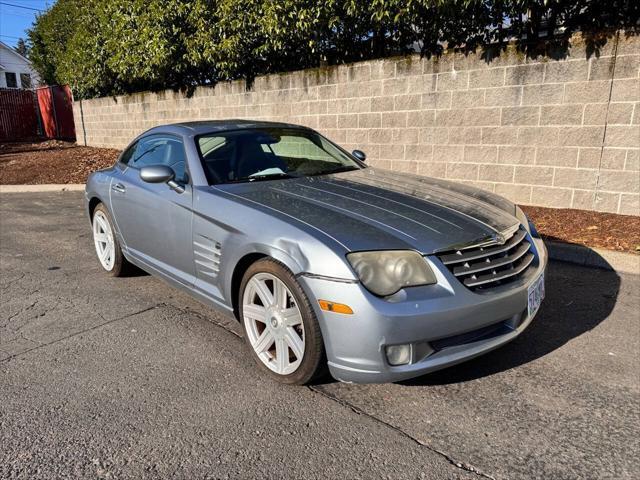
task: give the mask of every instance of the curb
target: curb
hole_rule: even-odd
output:
[[[0,185],[0,193],[27,193],[50,192],[77,191],[84,191],[85,187],[85,184],[34,184],[32,185]]]
[[[586,247],[581,245],[571,244],[544,240],[549,254],[549,259],[571,263],[583,266],[631,274],[640,275],[640,255]]]

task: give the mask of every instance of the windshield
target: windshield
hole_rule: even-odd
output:
[[[261,128],[206,134],[196,138],[197,145],[204,171],[210,184],[218,184],[321,175],[359,169],[364,167],[341,149],[315,132],[308,130],[289,128],[268,128]]]

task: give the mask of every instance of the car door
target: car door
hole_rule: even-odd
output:
[[[195,278],[192,239],[192,189],[189,183],[184,144],[180,137],[168,134],[152,134],[140,139],[122,156],[110,187],[111,204],[118,228],[123,238],[128,254],[136,260],[185,285],[193,285]],[[152,165],[168,165],[174,170],[176,182],[184,186],[184,192],[178,193],[165,183],[146,183],[140,177],[140,168]]]

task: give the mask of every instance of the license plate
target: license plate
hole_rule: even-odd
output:
[[[542,274],[528,287],[528,315],[531,316],[535,314],[539,308],[541,303],[544,298],[545,294],[544,278],[544,274]]]

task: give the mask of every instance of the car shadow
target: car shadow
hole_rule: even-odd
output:
[[[527,329],[512,342],[490,353],[452,367],[398,383],[409,386],[440,385],[464,382],[488,376],[526,364],[548,354],[561,347],[573,339],[591,330],[607,319],[616,303],[620,286],[620,278],[615,271],[581,266],[559,261],[551,261],[547,269],[546,276],[546,297],[537,315]],[[592,251],[596,255],[606,264],[606,260]]]
[[[150,274],[137,266],[130,263],[127,266],[126,270],[123,272],[122,277],[131,278],[149,276]]]

